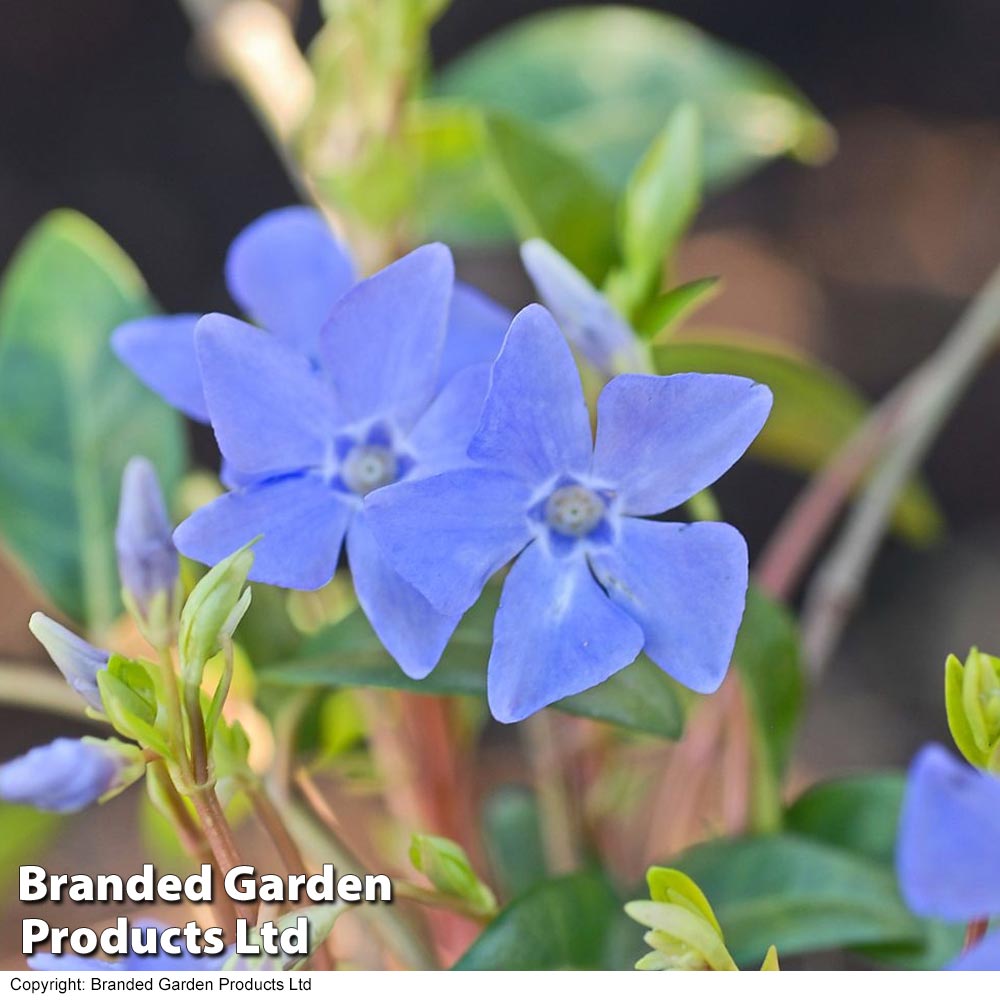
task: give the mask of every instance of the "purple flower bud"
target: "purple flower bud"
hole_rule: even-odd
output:
[[[178,554],[172,540],[172,528],[167,515],[164,499],[154,467],[144,457],[134,457],[127,464],[123,475],[116,532],[116,544],[119,572],[123,588],[138,615],[146,625],[164,626],[172,606],[179,573]]]
[[[107,667],[110,655],[107,651],[95,647],[41,612],[34,612],[29,621],[29,629],[43,646],[70,686],[95,710],[104,711],[97,683],[97,673]]]
[[[113,740],[59,738],[49,744],[34,748],[24,755],[0,766],[0,799],[15,803],[29,804],[43,810],[66,813],[78,811],[106,796],[121,790],[141,775],[143,768],[142,753],[138,748]]]
[[[642,356],[642,346],[628,324],[603,294],[591,285],[587,278],[547,242],[536,238],[521,244],[521,258],[541,300],[552,313],[564,335],[578,352],[600,372],[609,377],[624,372],[640,372],[649,368]]]

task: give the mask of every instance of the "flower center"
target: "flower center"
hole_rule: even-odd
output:
[[[394,482],[397,478],[399,470],[396,456],[390,448],[379,445],[360,445],[352,448],[343,461],[340,470],[341,479],[350,490],[362,496],[376,489]]]
[[[599,524],[605,514],[605,503],[597,493],[581,485],[569,485],[557,489],[550,495],[545,506],[545,520],[553,530],[561,534],[576,537],[582,537],[591,533]]]

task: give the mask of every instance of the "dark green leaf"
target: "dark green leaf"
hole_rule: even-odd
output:
[[[923,927],[899,900],[892,872],[877,863],[844,850],[785,833],[779,836],[712,841],[689,850],[672,863],[697,881],[714,908],[735,961],[741,966],[759,965],[769,945],[775,944],[781,956],[830,948],[880,944],[919,945],[923,939]]]
[[[528,788],[516,786],[503,786],[491,794],[484,807],[484,838],[499,888],[507,896],[519,895],[544,879],[547,873],[538,810],[534,795]]]
[[[75,213],[61,210],[46,217],[33,229],[8,268],[0,295],[0,531],[7,546],[60,609],[98,634],[108,627],[121,608],[114,552],[113,533],[121,473],[128,458],[139,453],[149,458],[156,466],[168,496],[183,469],[185,444],[180,417],[143,387],[112,355],[108,337],[117,324],[150,311],[151,303],[138,273],[116,245],[95,224]]]
[[[481,934],[455,966],[456,970],[555,970],[608,968],[608,944],[614,925],[620,920],[621,904],[603,877],[596,873],[580,873],[542,883],[512,902]]]
[[[602,684],[556,703],[555,707],[563,711],[673,740],[679,738],[683,730],[684,714],[676,683],[646,657],[641,655],[635,663],[614,675]]]
[[[514,227],[521,239],[542,237],[564,255],[595,284],[603,280],[617,257],[615,238],[616,208],[614,195],[583,163],[540,130],[508,115],[489,115],[485,120],[486,134],[500,197],[510,212]]]
[[[854,853],[880,863],[891,873],[894,868],[897,823],[905,786],[905,775],[893,772],[878,772],[822,782],[807,790],[786,810],[785,823],[788,830]],[[863,949],[865,955],[878,964],[909,969],[939,969],[949,963],[960,951],[964,933],[964,927],[921,919],[922,937],[920,943],[907,946],[877,946]]]
[[[897,822],[905,785],[905,776],[894,771],[860,775],[823,782],[813,786],[800,796],[786,811],[785,824],[788,830],[853,852],[889,866],[894,858]]]
[[[265,668],[260,675],[262,683],[289,686],[364,686],[400,689],[431,695],[462,695],[485,697],[487,667],[499,590],[489,587],[483,596],[463,618],[436,669],[420,682],[408,678],[385,650],[360,610],[306,640],[294,658]],[[597,687],[555,704],[562,711],[671,739],[679,737],[683,727],[683,712],[672,680],[643,656],[638,661]]]
[[[803,678],[799,654],[797,631],[793,618],[784,607],[770,599],[754,586],[748,592],[746,609],[734,652],[734,662],[743,682],[754,730],[756,814],[757,823],[766,827],[776,826],[780,816],[780,796],[781,782],[791,751],[803,699]]]
[[[580,157],[619,191],[674,109],[689,101],[700,111],[705,127],[705,173],[711,187],[730,183],[773,157],[788,154],[810,161],[826,157],[832,146],[832,132],[810,104],[773,68],[713,39],[695,27],[666,14],[619,5],[551,11],[525,19],[495,34],[448,65],[436,81],[436,94],[510,112],[531,122]],[[496,232],[482,231],[480,237],[496,237]]]
[[[653,347],[654,363],[661,375],[682,372],[718,372],[741,375],[769,385],[774,394],[774,406],[766,425],[750,450],[752,455],[809,474],[827,462],[861,424],[869,409],[864,399],[842,378],[811,360],[754,337],[716,339],[671,340]],[[943,520],[932,498],[921,484],[915,482],[906,490],[895,512],[895,527],[905,538],[918,543],[931,542],[940,532]]]

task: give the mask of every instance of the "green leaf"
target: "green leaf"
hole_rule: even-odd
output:
[[[612,276],[609,292],[625,314],[631,316],[658,290],[665,261],[669,258],[699,207],[701,195],[701,129],[699,113],[693,105],[684,103],[675,110],[630,177],[622,199],[619,240],[623,259],[622,269]]]
[[[711,276],[681,284],[654,298],[642,311],[636,321],[637,333],[646,338],[669,334],[683,319],[715,297],[719,290],[720,281],[718,277]]]
[[[685,372],[718,372],[741,375],[769,385],[774,394],[774,405],[767,423],[751,448],[751,455],[800,472],[811,473],[828,461],[862,423],[869,409],[867,403],[844,379],[808,358],[799,356],[758,338],[725,338],[672,340],[653,346],[655,369],[662,374]],[[913,543],[927,544],[941,534],[942,516],[926,488],[917,481],[906,489],[895,512],[894,525],[899,533]]]
[[[779,824],[782,779],[789,759],[802,705],[804,687],[796,625],[788,611],[752,585],[747,594],[747,604],[734,652],[734,662],[743,682],[753,726],[755,769],[755,804],[757,828],[774,828]]]
[[[643,654],[633,664],[614,675],[602,684],[556,703],[554,707],[566,712],[672,740],[679,738],[683,731],[684,712],[678,692],[678,685]]]
[[[889,874],[893,874],[898,819],[905,788],[905,775],[895,772],[876,772],[823,782],[804,792],[786,811],[785,822],[787,830],[848,851],[881,864]],[[963,927],[932,920],[920,920],[922,936],[918,943],[905,946],[875,946],[862,949],[866,956],[881,965],[911,969],[941,969],[960,952],[964,933]]]
[[[158,720],[161,710],[157,702],[155,684],[146,667],[140,662],[127,659],[116,654],[111,657],[107,669],[97,672],[97,682],[105,714],[117,732],[146,746],[168,759],[172,757],[166,736],[160,731]]]
[[[503,786],[492,793],[485,805],[483,820],[485,842],[497,884],[506,895],[515,896],[521,894],[545,878],[547,873],[544,848],[537,805],[534,795],[528,788],[517,786]]]
[[[152,303],[134,266],[102,230],[79,214],[61,210],[46,217],[32,230],[7,269],[0,292],[0,534],[11,552],[61,610],[99,636],[113,622],[121,608],[113,539],[119,484],[126,460],[139,453],[154,462],[168,496],[186,461],[181,417],[145,389],[111,353],[108,336],[119,323],[151,311]]]
[[[579,873],[541,883],[514,901],[485,929],[455,966],[455,970],[537,970],[602,969],[609,967],[608,950],[609,938],[620,915],[621,904],[603,877],[596,873]]]
[[[697,107],[704,124],[704,171],[710,188],[729,184],[776,156],[790,154],[808,162],[824,159],[832,149],[832,131],[810,104],[772,67],[716,40],[687,23],[666,14],[620,5],[553,10],[522,20],[488,38],[446,66],[434,84],[437,95],[503,110],[528,120],[600,173],[616,192],[621,192],[634,168],[675,109],[686,101]],[[476,235],[493,239],[504,233],[485,229]],[[459,217],[464,206],[455,201],[450,214]]]
[[[781,956],[822,949],[876,944],[917,945],[923,940],[923,927],[898,899],[893,873],[882,865],[847,851],[790,834],[710,842],[687,851],[672,864],[692,877],[709,899],[725,932],[727,945],[738,965],[760,965],[769,946],[775,944]]]
[[[540,130],[509,115],[488,115],[485,120],[486,136],[501,200],[510,213],[515,229],[522,240],[535,237],[542,237],[570,260],[594,283],[602,282],[617,257],[615,241],[616,208],[614,195],[588,167]]]
[[[847,850],[888,866],[893,864],[897,823],[905,786],[905,776],[895,772],[877,772],[822,782],[813,786],[800,796],[788,809],[785,816],[785,823],[788,830]]]
[[[465,614],[435,670],[423,680],[409,679],[385,650],[360,610],[306,640],[293,659],[265,667],[259,674],[260,683],[288,686],[359,686],[392,688],[430,695],[464,695],[485,698],[486,688],[486,666],[492,644],[493,624],[499,595],[498,588],[488,588],[478,603]],[[676,739],[683,730],[683,713],[675,682],[643,656],[635,663],[595,688],[557,703],[554,707],[569,713],[606,722],[669,739]]]

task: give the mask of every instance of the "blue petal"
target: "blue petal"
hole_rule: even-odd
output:
[[[380,417],[393,417],[403,429],[409,429],[433,398],[436,391],[453,283],[453,264],[450,252],[443,244],[429,244],[414,251],[354,287],[336,305],[321,335],[321,356],[346,420],[354,422]]]
[[[527,511],[531,499],[529,490],[518,480],[497,471],[474,468],[454,471],[415,481],[405,481],[373,491],[365,498],[365,509],[374,537],[395,571],[418,589],[440,613],[448,615],[463,613],[475,602],[489,578],[523,548],[532,537]]]
[[[269,334],[222,314],[209,314],[199,322],[196,333],[198,352],[213,428],[226,461],[242,473],[259,476],[283,473],[325,463],[335,420],[329,389],[307,360]]]
[[[309,357],[317,356],[320,331],[335,304],[355,283],[355,268],[349,252],[336,238],[319,212],[301,205],[267,213],[248,226],[233,241],[226,259],[226,278],[230,293],[243,312],[264,328],[284,338],[287,344]]]
[[[528,547],[516,561],[505,582],[494,628],[494,643],[488,667],[488,699],[492,714],[501,722],[517,722],[556,701],[595,686],[632,662],[643,646],[643,632],[630,617],[612,603],[594,579],[583,557],[555,558],[541,541]]]
[[[493,370],[492,381],[478,429],[469,448],[469,456],[538,485],[558,474],[584,474],[590,464],[592,445],[589,417],[578,371],[570,351],[551,316],[542,306],[530,305],[515,316]]]
[[[593,467],[594,476],[621,493],[622,509],[626,514],[649,515],[669,510],[714,482],[738,460],[763,427],[772,406],[772,393],[766,386],[738,376],[693,373],[667,376],[622,375],[609,382],[600,395]]]
[[[418,422],[409,437],[408,444],[419,464],[419,474],[423,477],[470,464],[467,455],[469,443],[478,425],[490,379],[490,365],[478,364],[463,369],[444,387]]]
[[[602,294],[564,257],[543,239],[532,239],[521,246],[522,261],[542,301],[551,311],[560,327],[573,346],[598,370],[608,375],[642,368],[640,350],[633,331]]]
[[[91,707],[102,713],[104,708],[97,681],[98,673],[107,668],[111,653],[93,646],[43,613],[35,611],[29,620],[29,630],[43,646],[72,689],[82,696]]]
[[[636,621],[645,635],[645,653],[666,672],[691,689],[704,694],[716,691],[726,674],[744,609],[748,577],[747,547],[740,533],[728,524],[704,522],[689,524],[662,523],[622,517],[615,546],[591,552],[593,571],[611,599]]]
[[[1000,779],[970,768],[939,746],[931,745],[920,751],[910,769],[901,817],[897,845],[897,869],[901,891],[910,908],[920,915],[962,922],[1000,913],[1000,854],[996,848],[1000,840]]]
[[[512,318],[512,313],[499,305],[472,286],[456,281],[453,291],[438,383],[443,386],[460,370],[470,365],[493,362],[498,354]]]
[[[251,579],[278,586],[306,590],[320,588],[332,579],[338,562],[342,541],[353,511],[353,507],[329,486],[316,477],[302,476],[270,481],[242,491],[225,494],[194,513],[175,530],[174,539],[183,555],[212,566],[260,534],[264,537],[255,546]]]
[[[209,418],[202,388],[201,375],[195,350],[194,329],[200,317],[192,314],[150,317],[130,321],[120,326],[113,332],[111,342],[115,354],[148,387],[176,409],[198,422],[207,423]]]
[[[1000,971],[1000,931],[996,931],[986,936],[983,940],[959,956],[947,968],[951,971]]]
[[[460,615],[443,615],[437,612],[424,597],[393,570],[385,559],[370,531],[364,512],[359,512],[352,521],[347,536],[347,552],[353,580],[359,602],[381,642],[407,675],[415,679],[425,678],[437,664],[445,647],[460,619]]]

